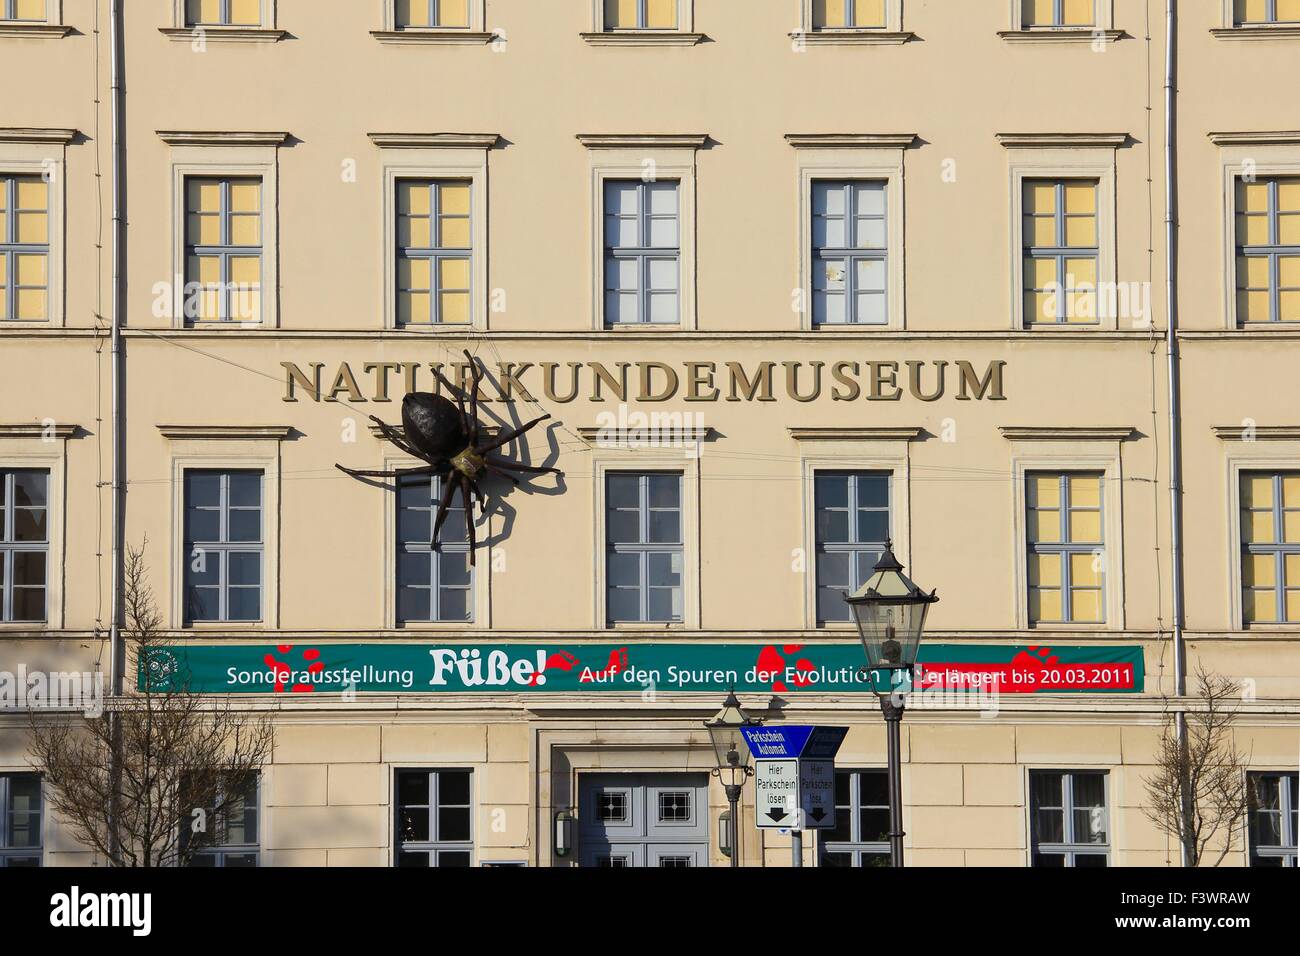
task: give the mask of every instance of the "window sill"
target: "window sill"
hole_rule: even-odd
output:
[[[1230,28],[1211,29],[1211,34],[1218,39],[1225,40],[1261,40],[1284,39],[1300,39],[1300,24],[1280,24],[1276,25],[1256,24],[1234,26]]]
[[[485,45],[498,38],[495,33],[460,30],[410,30],[393,30],[371,31],[371,36],[382,43],[393,45],[456,45],[479,46]]]
[[[0,22],[0,37],[13,37],[37,39],[56,39],[68,36],[73,32],[71,27],[57,24],[37,23]]]
[[[1053,28],[1045,29],[999,31],[998,36],[1005,41],[1017,43],[1061,43],[1065,42],[1090,43],[1100,39],[1107,43],[1114,42],[1127,36],[1122,30],[1104,30],[1092,28]]]
[[[678,31],[648,31],[604,32],[586,32],[579,35],[588,45],[595,46],[626,47],[694,46],[702,42],[707,38],[703,34]]]
[[[899,45],[904,44],[916,38],[912,31],[894,31],[875,29],[852,29],[834,31],[824,30],[790,33],[789,37],[806,45],[817,46]]]
[[[680,323],[673,323],[630,322],[624,323],[603,324],[599,330],[606,333],[619,334],[625,334],[629,332],[649,332],[655,334],[660,334],[685,331],[684,326]]]
[[[289,35],[283,30],[262,28],[242,27],[208,26],[204,27],[195,26],[182,28],[160,28],[161,33],[176,42],[192,42],[198,39],[217,42],[251,42],[276,43]]]

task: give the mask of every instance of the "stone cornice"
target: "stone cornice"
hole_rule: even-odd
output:
[[[1092,43],[1099,39],[1106,43],[1114,42],[1126,36],[1124,31],[1115,29],[1099,30],[1094,27],[1077,28],[1030,29],[999,31],[997,35],[1005,41],[1023,43]]]
[[[789,34],[790,39],[808,46],[830,46],[887,45],[900,45],[915,39],[915,33],[908,31],[893,31],[877,29],[848,29],[844,30],[828,30],[796,31]]]
[[[1223,146],[1300,145],[1300,131],[1239,131],[1237,132],[1212,132],[1207,135],[1213,144]]]
[[[160,130],[156,134],[169,146],[282,146],[289,138],[290,134],[285,132],[223,131],[172,131]]]
[[[697,45],[707,39],[704,34],[694,32],[637,30],[638,31],[620,31],[586,32],[580,34],[581,38],[591,46],[639,47],[654,47],[671,46],[688,47]]]
[[[498,425],[481,424],[480,425],[480,434],[486,436],[494,436],[500,433],[501,429]],[[372,422],[367,427],[371,435],[377,439],[382,440],[386,440],[382,430],[378,425]],[[399,432],[403,432],[402,425],[392,425],[391,427],[395,429]]]
[[[1284,426],[1250,426],[1242,424],[1229,426],[1212,426],[1212,431],[1221,441],[1281,441],[1300,440],[1300,425]]]
[[[849,427],[828,426],[804,427],[796,426],[787,428],[791,438],[798,441],[917,441],[924,433],[924,429],[917,427],[900,426],[894,427],[879,426]]]
[[[437,132],[435,133],[368,133],[368,138],[377,146],[384,148],[465,148],[488,149],[494,148],[500,141],[500,133],[471,133]]]
[[[785,140],[794,148],[898,148],[905,149],[914,145],[918,138],[918,134],[912,133],[814,133],[810,134],[785,134]]]
[[[73,437],[79,431],[79,425],[69,424],[17,423],[19,424],[0,424],[0,440],[7,439],[45,439],[51,436],[57,439],[65,440]]]
[[[584,426],[576,429],[577,434],[586,441],[599,444],[617,445],[637,442],[654,446],[668,445],[673,442],[698,442],[708,440],[713,434],[712,427],[694,427],[672,426],[664,427],[648,426],[643,428]]]
[[[1228,28],[1219,28],[1211,29],[1210,33],[1218,39],[1233,40],[1254,40],[1295,39],[1300,38],[1300,25],[1247,24]]]
[[[182,42],[193,42],[201,38],[203,41],[273,43],[277,42],[288,36],[287,31],[276,29],[252,27],[216,26],[193,27],[178,28],[160,28],[160,33],[175,41]]]
[[[64,38],[72,33],[72,28],[66,25],[43,23],[26,23],[6,22],[0,24],[0,37],[10,37],[40,39]]]
[[[1124,441],[1131,437],[1136,430],[1130,426],[1068,426],[1050,427],[1022,426],[1000,426],[999,430],[1003,437],[1010,441]]]
[[[1117,148],[1124,145],[1129,138],[1127,133],[998,133],[995,138],[1005,148],[1091,148],[1102,147]]]
[[[159,432],[168,440],[273,440],[278,441],[288,439],[294,430],[289,426],[194,425],[157,425]]]
[[[77,135],[77,130],[73,129],[47,128],[0,128],[0,143],[33,143],[67,145],[71,143]]]
[[[708,134],[578,134],[577,138],[582,145],[588,148],[689,148],[698,149],[703,147],[709,139]]]
[[[462,30],[437,30],[403,29],[371,31],[370,35],[381,43],[396,45],[440,45],[483,46],[496,39],[496,33]]]

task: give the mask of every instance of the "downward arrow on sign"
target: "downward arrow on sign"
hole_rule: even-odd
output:
[[[776,822],[780,822],[788,813],[783,809],[775,808],[770,810],[767,815]]]
[[[811,811],[809,815],[811,816],[813,820],[819,822],[825,818],[826,814],[822,808],[818,807]]]

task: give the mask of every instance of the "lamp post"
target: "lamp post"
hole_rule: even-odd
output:
[[[731,688],[721,710],[710,720],[704,722],[714,748],[717,765],[712,772],[723,783],[729,806],[727,827],[730,847],[730,867],[737,867],[739,854],[738,835],[739,803],[745,779],[754,773],[750,763],[751,754],[742,732],[744,728],[760,726],[762,720],[747,715]]]
[[[890,689],[886,694],[876,690],[874,672],[872,678],[887,728],[888,770],[890,798],[890,866],[903,867],[903,843],[901,781],[901,722],[905,705],[902,697],[892,691],[902,680],[894,676],[897,671],[912,676],[929,607],[938,600],[936,591],[927,594],[902,573],[903,567],[892,552],[892,542],[886,540],[885,549],[874,568],[872,576],[857,593],[846,598],[854,616],[870,671],[889,671]]]

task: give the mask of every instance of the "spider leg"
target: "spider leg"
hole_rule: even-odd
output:
[[[435,376],[438,381],[447,387],[450,392],[455,395],[462,432],[467,444],[469,443],[470,429],[466,415],[465,402],[465,392],[447,380],[440,369],[435,369]]]
[[[469,551],[470,566],[475,567],[476,537],[473,518],[473,510],[470,504],[470,482],[468,478],[462,475],[460,481],[462,492],[462,499],[465,506],[465,514]]]
[[[432,466],[413,469],[406,469],[387,471],[355,470],[336,464],[336,468],[352,477],[361,478],[376,478],[381,477],[390,478],[438,473],[441,469]]]
[[[563,474],[561,470],[555,467],[531,465],[509,462],[494,456],[488,460],[489,466],[498,469],[507,469],[529,473],[539,474],[546,473]]]
[[[443,477],[444,484],[432,532],[431,548],[435,551],[440,551],[439,540],[439,534],[449,514],[450,503],[456,488],[456,483],[450,474]]]
[[[477,447],[479,439],[479,429],[478,412],[480,389],[480,384],[482,373],[478,365],[466,349],[464,353],[472,372],[472,378],[470,408],[468,426],[469,446]]]
[[[480,454],[492,451],[509,443],[530,430],[538,424],[551,418],[549,413],[529,422],[517,429],[505,432],[499,435],[490,442],[486,444],[479,449]]]
[[[506,478],[516,486],[520,486],[520,480],[516,477],[508,472],[504,468],[491,463],[487,463],[484,468],[491,474]]]

